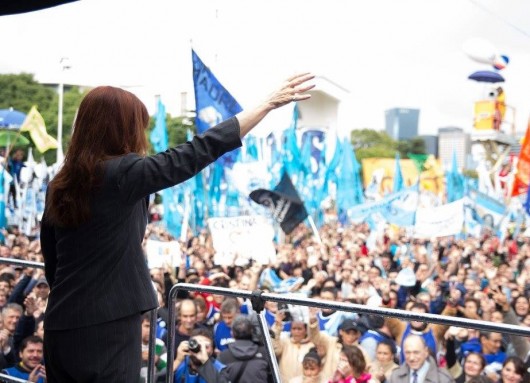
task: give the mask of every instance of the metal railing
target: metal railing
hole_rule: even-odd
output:
[[[325,308],[340,311],[377,315],[396,318],[408,321],[417,321],[469,328],[486,331],[490,331],[526,337],[530,337],[530,328],[510,324],[496,323],[480,320],[474,320],[465,318],[445,316],[427,313],[420,313],[394,309],[367,306],[359,304],[304,298],[287,294],[266,293],[259,290],[251,292],[249,291],[184,283],[180,283],[173,286],[169,294],[169,322],[167,351],[167,366],[166,383],[171,383],[173,379],[173,365],[175,357],[175,346],[176,300],[177,294],[180,290],[206,293],[250,299],[254,310],[258,313],[259,323],[263,334],[271,368],[276,383],[281,382],[269,332],[262,305],[267,301],[321,308]]]
[[[4,374],[0,373],[0,382],[5,383],[31,383],[30,381],[18,378]]]
[[[155,372],[154,374],[155,366],[154,360],[155,354],[156,325],[157,315],[157,309],[155,309],[150,312],[150,331],[148,355],[148,368],[147,383],[154,383],[155,377]],[[10,258],[4,258],[0,257],[0,263],[4,264],[8,264],[18,266],[36,268],[44,269],[44,263]],[[10,377],[6,375],[0,374],[0,382],[27,382],[24,380],[20,380],[16,378]],[[5,380],[10,379],[12,380]]]

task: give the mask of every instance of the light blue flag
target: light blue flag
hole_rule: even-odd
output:
[[[419,183],[417,183],[409,188],[405,188],[384,198],[385,203],[380,211],[382,216],[388,223],[396,225],[400,227],[414,227],[419,198]]]
[[[364,203],[364,198],[361,178],[360,175],[360,165],[357,160],[351,143],[345,139],[342,144],[342,153],[337,186],[337,209],[339,220],[344,223],[347,217],[347,211],[354,206]]]
[[[183,192],[183,187],[178,185],[171,188],[164,189],[162,192],[163,205],[164,209],[163,221],[165,226],[167,230],[173,237],[178,238],[181,234],[182,227],[183,217],[179,209],[179,201]]]
[[[168,149],[168,136],[166,120],[166,110],[164,105],[159,98],[158,101],[158,107],[157,114],[155,120],[155,125],[153,129],[150,134],[150,140],[153,147],[156,152],[162,152]]]
[[[283,143],[282,148],[282,152],[284,163],[284,168],[290,176],[298,175],[301,169],[301,153],[297,141],[296,133],[299,111],[296,102],[293,111],[293,116],[291,125],[284,133]]]
[[[213,169],[210,175],[209,187],[208,196],[208,206],[209,216],[212,217],[219,216],[219,206],[221,199],[221,184],[223,179],[224,171],[223,167],[220,163],[216,162],[212,165]]]
[[[196,118],[195,123],[199,134],[242,111],[242,108],[232,95],[227,91],[210,70],[202,61],[196,53],[192,50],[193,71],[196,111]],[[237,159],[237,154],[238,150],[227,153],[222,157],[221,162],[231,167]]]
[[[337,177],[335,172],[337,168],[340,163],[342,156],[342,145],[340,139],[336,135],[336,141],[334,153],[327,166],[326,171],[326,180],[337,183]]]
[[[307,137],[303,142],[301,153],[300,166],[300,172],[303,173],[303,176],[308,176],[312,174],[312,168],[311,163],[312,159],[311,148],[311,141],[310,137]]]
[[[399,153],[396,153],[395,162],[395,170],[393,180],[393,191],[394,193],[398,192],[402,190],[404,186],[404,182],[401,168],[400,163],[400,157]]]
[[[245,161],[250,162],[259,160],[259,151],[256,137],[250,134],[249,134],[244,137],[245,156]]]
[[[266,145],[268,153],[270,153],[270,161],[267,166],[271,177],[269,188],[272,189],[279,181],[281,177],[283,170],[283,163],[280,151],[277,144],[276,139],[273,133],[270,133],[266,139]]]
[[[183,217],[178,208],[179,202],[179,196],[182,192],[180,186],[176,186],[162,190],[162,198],[164,210],[163,221],[166,228],[171,235],[177,238],[181,235],[182,221]],[[159,98],[157,108],[157,113],[155,119],[155,125],[150,135],[150,140],[153,147],[156,152],[162,152],[168,149],[168,136],[166,120],[166,110],[164,105]]]
[[[446,173],[446,185],[447,201],[448,203],[453,202],[460,199],[464,197],[464,177],[459,173],[458,168],[458,164],[457,160],[456,151],[453,151],[452,164],[451,171]]]

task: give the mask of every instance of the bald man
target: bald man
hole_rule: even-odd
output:
[[[403,341],[403,351],[405,358],[405,362],[397,369],[393,371],[388,383],[454,383],[454,380],[447,370],[443,368],[439,368],[435,360],[430,354],[429,349],[423,337],[416,335],[410,335]]]
[[[177,319],[175,335],[175,349],[177,359],[179,356],[178,348],[183,341],[189,341],[192,331],[197,328],[204,327],[197,323],[197,307],[195,302],[190,299],[184,299],[178,303],[177,310]],[[167,334],[162,339],[167,346]],[[182,363],[182,360],[178,361]]]

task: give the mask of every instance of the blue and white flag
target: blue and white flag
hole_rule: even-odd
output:
[[[242,111],[242,108],[232,95],[227,91],[210,70],[203,62],[196,53],[192,49],[193,69],[193,75],[195,96],[196,112],[196,121],[197,131],[199,134]],[[224,162],[230,165],[236,162],[238,150],[227,153],[222,157]]]
[[[347,210],[348,218],[353,222],[362,222],[374,215],[378,215],[384,218],[388,222],[404,227],[411,226],[415,224],[415,215],[418,203],[419,194],[417,183],[416,185],[402,190],[399,192],[390,194],[386,196],[381,200],[377,201],[372,201],[357,205]]]

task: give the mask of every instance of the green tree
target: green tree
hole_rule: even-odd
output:
[[[42,112],[48,110],[57,103],[57,94],[51,89],[44,86],[36,81],[32,74],[24,73],[20,74],[6,74],[0,75],[0,108],[13,108],[22,112],[28,113],[33,105],[37,106],[38,110]]]
[[[398,141],[397,146],[401,156],[401,158],[407,158],[407,153],[420,154],[426,154],[425,143],[424,139],[420,137],[415,137],[409,140],[402,140]]]
[[[45,122],[48,134],[57,138],[58,112],[58,93],[56,88],[38,83],[32,74],[24,73],[20,74],[6,74],[0,75],[0,108],[13,108],[27,114],[34,104],[42,116]],[[65,151],[70,140],[72,124],[78,107],[86,92],[75,86],[70,87],[66,86],[63,99],[63,148]],[[56,158],[56,150],[49,150],[43,154],[45,159],[48,164],[55,162]],[[38,160],[43,156],[34,149],[34,156]]]
[[[425,154],[425,141],[420,137],[416,137],[409,140],[402,140],[396,141],[385,132],[368,129],[361,129],[351,131],[351,142],[359,161],[365,158],[395,158],[396,152],[400,153],[401,158],[407,158],[407,153]]]
[[[351,131],[351,142],[358,160],[361,161],[365,158],[381,157],[384,158],[394,158],[397,150],[397,142],[390,137],[386,132],[369,129],[361,129]]]

